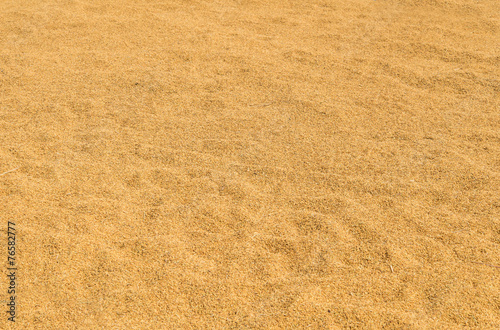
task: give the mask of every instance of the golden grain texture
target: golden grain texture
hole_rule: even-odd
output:
[[[500,2],[493,0],[343,0],[268,1],[134,0],[1,0],[0,5],[0,173],[19,168],[0,177],[0,226],[15,220],[18,230],[18,329],[335,329],[339,328],[410,329],[500,328],[500,53]],[[0,327],[11,327],[4,314]]]

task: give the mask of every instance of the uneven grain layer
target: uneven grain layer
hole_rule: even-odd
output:
[[[0,177],[0,226],[14,220],[18,228],[18,329],[291,329],[380,328],[395,329],[500,328],[500,2],[495,0],[271,1],[19,0],[0,1],[0,173],[20,167]],[[9,327],[4,313],[0,326]],[[7,241],[3,228],[1,244]]]

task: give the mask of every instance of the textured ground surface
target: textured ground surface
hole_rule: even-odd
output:
[[[0,177],[1,260],[7,259],[5,230],[9,219],[15,221],[18,229],[18,329],[287,329],[384,328],[391,329],[500,328],[500,2],[496,0],[259,1],[33,0],[1,0],[0,5],[0,173],[19,168]],[[2,327],[6,327],[7,280],[2,280]]]

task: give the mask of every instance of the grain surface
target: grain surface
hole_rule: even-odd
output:
[[[0,7],[0,255],[3,275],[7,258],[6,221],[15,221],[18,231],[17,321],[14,327],[6,318],[7,278],[2,279],[0,329],[418,329],[500,329],[500,2],[496,0],[267,0],[1,0]]]

